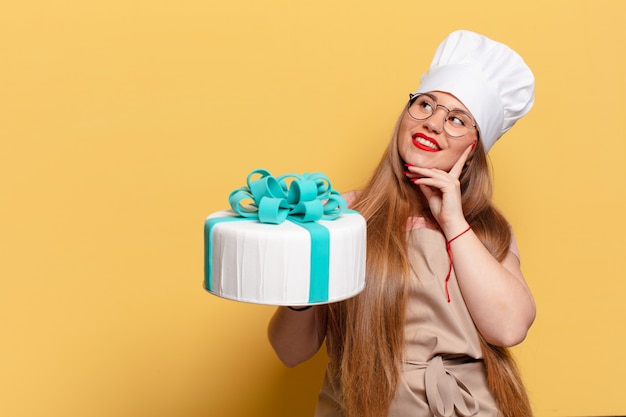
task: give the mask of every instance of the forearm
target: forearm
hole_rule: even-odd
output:
[[[521,272],[518,258],[510,251],[501,263],[493,257],[471,230],[454,240],[450,245],[453,255],[453,263],[458,282],[467,306],[478,329],[489,343],[500,346],[510,346],[520,343],[525,337],[535,317],[536,310],[533,298]]]
[[[268,326],[268,338],[279,359],[288,367],[293,367],[313,356],[319,349],[324,340],[326,331],[327,305],[319,305],[303,311],[294,311],[286,307],[278,307],[271,319]]]

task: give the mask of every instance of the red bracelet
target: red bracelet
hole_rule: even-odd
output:
[[[467,226],[469,227],[467,228],[463,231],[454,237],[448,240],[447,241],[447,245],[449,248],[450,243],[461,236],[466,233],[470,230],[471,230],[471,226]]]
[[[447,299],[448,303],[451,301],[449,289],[449,281],[453,265],[453,257],[451,248],[450,244],[456,239],[471,230],[471,226],[468,226],[468,228],[452,238],[446,241],[446,246],[449,257],[449,269],[448,273],[446,277],[445,284]]]

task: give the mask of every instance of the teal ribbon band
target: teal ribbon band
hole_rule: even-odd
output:
[[[329,295],[329,281],[330,259],[330,232],[326,227],[314,222],[305,223],[296,223],[310,232],[311,239],[309,295],[308,303],[318,303],[328,301]]]
[[[308,303],[319,303],[327,301],[329,296],[330,242],[330,231],[315,221],[320,220],[334,220],[344,212],[354,212],[346,208],[347,204],[338,192],[332,189],[330,182],[326,176],[320,173],[299,175],[289,174],[276,178],[265,170],[259,169],[251,172],[247,179],[248,186],[234,190],[229,197],[229,202],[233,211],[240,217],[228,216],[208,219],[205,223],[205,288],[209,291],[213,291],[212,274],[212,238],[214,226],[222,222],[249,220],[256,220],[263,223],[278,224],[288,220],[304,228],[309,232],[311,240],[309,293]],[[260,175],[260,179],[252,180],[254,175]]]

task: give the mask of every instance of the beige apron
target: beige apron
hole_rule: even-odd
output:
[[[405,330],[406,345],[400,383],[389,410],[389,417],[424,417],[428,416],[445,417],[463,417],[476,415],[482,417],[497,417],[497,409],[487,386],[486,374],[477,330],[466,307],[453,270],[449,282],[450,302],[447,301],[445,279],[450,265],[444,237],[439,231],[426,227],[423,222],[414,222],[414,229],[409,232],[409,256],[414,272],[406,313]],[[319,397],[315,417],[339,417],[343,415],[337,402],[336,390],[326,374]]]

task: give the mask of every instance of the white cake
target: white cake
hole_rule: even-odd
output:
[[[360,292],[365,284],[366,220],[357,212],[349,211],[332,220],[319,220],[314,222],[300,223],[288,220],[278,224],[261,223],[257,220],[238,216],[232,209],[210,214],[205,223],[205,288],[213,294],[233,300],[262,304],[295,306],[328,303],[352,297]]]

